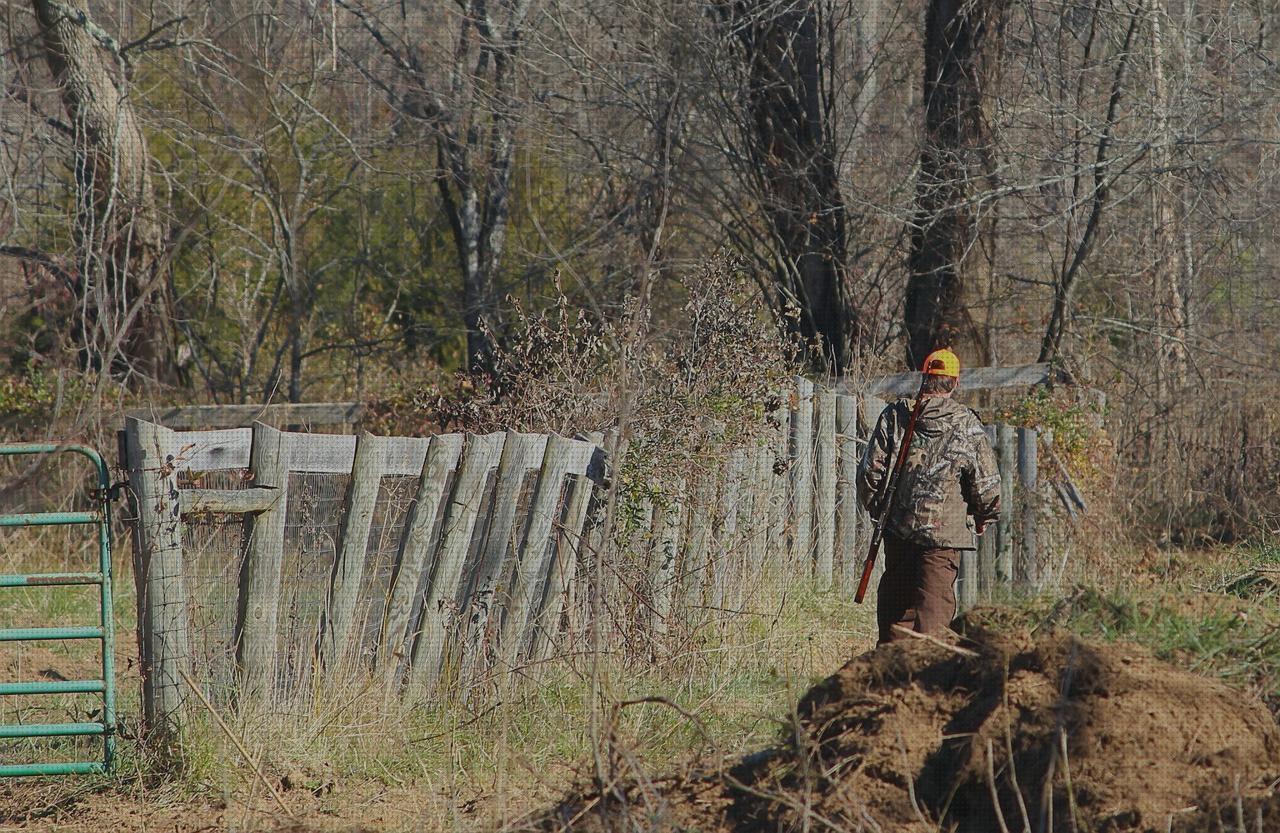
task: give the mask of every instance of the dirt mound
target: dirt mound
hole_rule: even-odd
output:
[[[1136,646],[1087,643],[1067,634],[1003,636],[971,618],[963,649],[922,641],[892,645],[859,657],[813,689],[799,703],[791,736],[783,747],[748,757],[730,768],[705,764],[686,774],[658,782],[631,777],[569,800],[538,824],[542,829],[756,831],[829,829],[977,833],[1024,830],[1165,831],[1171,822],[1193,824],[1236,806],[1235,795],[1268,813],[1273,802],[1258,795],[1280,772],[1280,730],[1264,706],[1225,686],[1160,662]]]

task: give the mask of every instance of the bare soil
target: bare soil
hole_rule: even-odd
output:
[[[622,831],[694,830],[719,833],[807,830],[988,833],[1005,830],[1094,831],[1218,831],[1218,820],[1245,816],[1252,831],[1259,813],[1271,830],[1280,829],[1280,729],[1264,705],[1226,686],[1162,662],[1137,646],[1084,642],[1069,634],[1007,635],[980,615],[968,616],[962,650],[917,640],[860,655],[807,693],[798,705],[789,738],[780,746],[727,765],[705,759],[676,775],[654,780],[616,760],[609,775],[529,824],[541,830]]]

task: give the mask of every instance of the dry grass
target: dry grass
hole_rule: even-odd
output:
[[[305,817],[364,823],[359,807],[378,805],[382,829],[491,829],[553,799],[570,782],[589,775],[604,731],[643,767],[659,772],[709,745],[729,753],[770,743],[802,691],[874,642],[873,607],[856,605],[843,593],[817,591],[811,583],[779,571],[763,576],[741,611],[718,611],[698,628],[679,635],[659,660],[640,664],[612,654],[593,664],[583,657],[563,658],[516,678],[513,684],[473,690],[469,699],[396,698],[372,681],[320,688],[306,708],[244,710],[223,715],[264,773],[286,783],[285,799]],[[208,715],[196,715],[184,737],[185,772],[167,772],[131,739],[122,740],[117,772],[112,778],[12,785],[0,788],[0,825],[37,815],[75,825],[145,803],[173,816],[179,830],[198,818],[232,827],[270,812],[271,796],[255,782],[253,772]],[[116,602],[122,721],[131,735],[139,724],[134,638],[134,586],[126,558],[117,557]],[[4,612],[12,624],[38,625],[62,619],[67,596],[44,593]],[[43,569],[44,548],[30,547],[22,558],[9,549],[15,569]]]

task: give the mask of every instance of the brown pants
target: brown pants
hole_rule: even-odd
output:
[[[884,538],[885,570],[878,586],[877,615],[879,630],[878,644],[909,638],[893,629],[894,624],[919,633],[938,635],[945,631],[954,617],[956,610],[954,588],[961,552],[955,549],[933,548],[909,542],[887,534]]]

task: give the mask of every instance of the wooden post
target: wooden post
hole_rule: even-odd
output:
[[[580,467],[575,463],[570,472],[576,475],[564,517],[564,525],[557,540],[556,551],[547,580],[547,591],[536,614],[531,657],[538,661],[548,660],[552,653],[562,614],[567,605],[585,540],[587,517],[594,491],[594,484],[586,475],[586,470],[596,449],[588,446],[585,451],[585,459]]]
[[[859,456],[857,442],[858,431],[857,420],[857,400],[850,396],[840,395],[836,401],[837,462],[835,557],[835,572],[838,584],[845,587],[855,587],[859,577],[858,528],[857,471]]]
[[[770,450],[767,446],[757,446],[749,452],[748,467],[751,489],[751,511],[746,552],[749,574],[754,581],[758,581],[768,556],[770,530],[769,525],[771,509],[772,461]],[[696,507],[694,511],[700,513],[696,519],[691,517],[693,534],[707,527],[702,521],[704,508]]]
[[[744,456],[742,449],[734,449],[725,465],[721,494],[721,508],[723,518],[710,552],[710,567],[711,591],[709,595],[711,606],[716,608],[728,606],[726,601],[732,578],[738,519],[738,504],[741,485]]]
[[[1021,521],[1022,533],[1022,580],[1025,585],[1038,590],[1040,577],[1037,544],[1037,511],[1038,447],[1036,430],[1031,428],[1017,428],[1017,464],[1022,503]]]
[[[346,663],[357,655],[362,634],[355,626],[357,606],[364,577],[367,545],[386,461],[385,447],[380,438],[366,432],[358,437],[351,472],[344,499],[345,511],[333,568],[325,618],[322,622],[322,656],[327,674],[346,673]]]
[[[815,415],[815,473],[816,491],[814,497],[815,530],[814,569],[818,587],[825,589],[831,587],[834,579],[836,518],[836,393],[828,389],[817,392],[814,399]]]
[[[291,452],[290,436],[262,423],[254,423],[250,462],[255,487],[276,489],[280,496],[273,506],[260,514],[247,516],[244,525],[244,538],[247,544],[240,574],[235,640],[242,698],[270,697],[275,683],[278,631],[278,611],[282,587],[281,580]]]
[[[143,677],[144,717],[149,736],[170,753],[178,752],[176,745],[184,722],[181,671],[190,664],[189,610],[182,556],[182,522],[178,494],[173,431],[131,416],[126,419],[125,451],[130,485],[138,514],[133,528],[140,618],[139,642]]]
[[[681,478],[673,482],[666,497],[667,501],[655,526],[657,535],[652,555],[654,562],[651,578],[653,589],[653,632],[661,635],[668,632],[677,575],[676,570],[680,539],[681,520],[683,516],[686,482]]]
[[[462,463],[451,494],[449,507],[444,520],[440,545],[424,600],[410,673],[411,682],[416,685],[433,688],[439,680],[461,580],[489,471],[497,464],[504,442],[504,434],[474,435],[468,434]]]
[[[813,532],[813,480],[814,474],[813,421],[814,389],[813,382],[798,376],[795,380],[797,391],[797,403],[794,413],[792,428],[792,444],[795,463],[791,473],[792,504],[791,509],[794,519],[793,534],[789,550],[792,564],[812,576],[814,547]]]
[[[777,432],[774,437],[769,494],[770,512],[770,553],[786,554],[786,543],[790,532],[789,493],[789,472],[792,465],[790,454],[790,409],[785,403],[774,412],[774,420],[777,424]]]
[[[958,613],[970,608],[977,602],[977,578],[978,574],[977,555],[976,550],[961,550],[957,582],[957,589]]]
[[[576,441],[553,435],[547,442],[525,528],[520,542],[508,601],[502,621],[498,649],[508,668],[514,667],[525,644],[530,615],[546,587],[555,533],[553,527],[558,511],[566,473],[574,462],[577,445]]]
[[[1015,534],[1013,521],[1015,496],[1014,481],[1016,466],[1016,449],[1015,430],[1011,425],[1001,423],[996,426],[996,448],[1001,480],[1001,506],[997,529],[996,582],[1009,587],[1014,581],[1014,546]]]
[[[708,567],[708,555],[711,545],[711,537],[717,492],[716,478],[714,472],[700,471],[692,495],[690,512],[694,514],[684,550],[684,559],[679,569],[683,603],[688,610],[703,604],[703,593]]]
[[[423,572],[428,566],[428,555],[434,551],[440,536],[438,520],[449,476],[456,468],[463,448],[463,436],[458,434],[431,436],[414,504],[410,508],[391,580],[377,659],[389,684],[398,670],[410,636],[409,622]]]
[[[989,598],[996,584],[997,524],[993,521],[978,539],[978,589],[980,598]],[[993,424],[984,426],[987,438],[994,449],[997,444],[997,429]]]

